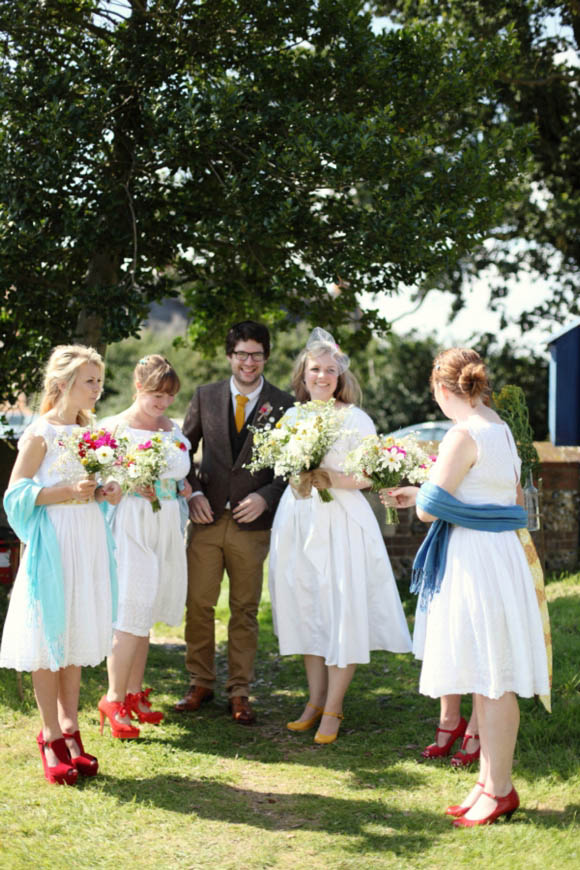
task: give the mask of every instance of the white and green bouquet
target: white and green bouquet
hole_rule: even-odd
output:
[[[354,475],[360,479],[370,481],[372,491],[397,486],[404,478],[412,484],[420,484],[426,481],[436,458],[421,447],[415,437],[411,435],[396,439],[391,436],[379,435],[369,435],[364,438],[358,446],[347,454],[343,467],[344,473]],[[396,508],[386,507],[387,515],[386,520],[388,524],[397,524],[399,520]]]
[[[120,475],[117,478],[125,491],[133,491],[140,488],[153,488],[157,489],[160,476],[169,466],[172,452],[176,450],[187,450],[185,443],[173,438],[169,439],[163,438],[161,434],[154,434],[141,443],[133,444],[126,436],[120,435],[119,440],[124,449],[125,453]],[[161,510],[161,504],[157,493],[151,504],[153,512]]]
[[[308,497],[312,486],[308,486],[308,494],[304,494],[304,489],[299,479],[301,473],[318,469],[324,456],[340,436],[345,435],[344,422],[348,408],[335,409],[335,399],[327,401],[313,400],[303,403],[296,403],[277,423],[260,428],[253,427],[253,449],[251,461],[245,467],[254,472],[267,468],[273,469],[275,475],[289,480],[295,492],[301,493],[303,497]],[[320,489],[319,494],[322,501],[329,502],[334,499],[327,489]]]

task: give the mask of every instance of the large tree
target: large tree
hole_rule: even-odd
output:
[[[0,340],[4,347],[0,399],[30,385],[49,346],[75,337],[100,345],[135,333],[151,300],[180,291],[192,309],[191,339],[207,349],[232,319],[254,316],[284,324],[303,317],[332,327],[352,320],[359,289],[390,293],[441,272],[473,248],[498,221],[502,204],[514,188],[527,132],[502,121],[489,130],[480,126],[481,107],[494,101],[493,82],[509,62],[511,39],[502,33],[482,42],[439,25],[422,23],[376,35],[361,0],[77,0],[0,0]],[[385,325],[373,311],[356,315],[355,340],[364,344],[373,328]],[[331,296],[326,287],[334,281],[341,291]]]
[[[435,286],[453,293],[455,312],[465,304],[465,290],[471,280],[488,270],[491,305],[502,311],[503,322],[509,319],[509,289],[511,280],[546,280],[549,290],[544,304],[529,308],[521,315],[520,324],[524,330],[541,323],[561,323],[580,313],[580,3],[542,0],[378,0],[373,4],[376,11],[390,15],[398,25],[441,21],[453,27],[465,37],[483,43],[500,33],[511,32],[516,40],[516,50],[505,67],[497,72],[496,95],[488,105],[481,101],[478,106],[480,122],[489,135],[500,118],[507,118],[518,127],[534,125],[527,191],[521,191],[508,202],[504,217],[484,246],[477,247],[469,257],[460,259],[433,280],[425,282],[418,288],[419,299]]]

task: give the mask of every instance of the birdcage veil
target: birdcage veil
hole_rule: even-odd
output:
[[[343,373],[349,368],[350,362],[348,355],[342,351],[330,333],[326,330],[320,327],[315,327],[312,331],[307,341],[305,349],[309,355],[318,356],[327,353],[331,355],[335,361],[339,370],[339,374]]]

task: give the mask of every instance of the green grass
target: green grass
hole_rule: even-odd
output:
[[[360,667],[347,697],[343,727],[338,742],[325,748],[313,745],[313,732],[297,736],[285,730],[285,722],[299,712],[305,699],[302,665],[298,658],[280,659],[272,632],[269,602],[262,602],[260,650],[254,692],[259,721],[253,729],[236,726],[227,716],[223,692],[198,715],[172,714],[171,705],[185,687],[182,632],[157,625],[147,678],[155,690],[155,702],[169,712],[160,727],[144,726],[140,741],[123,742],[98,733],[96,704],[106,685],[105,667],[85,670],[81,700],[81,727],[87,748],[99,756],[102,773],[74,788],[50,786],[44,781],[35,742],[38,720],[29,675],[22,675],[22,699],[14,672],[0,670],[0,868],[28,868],[163,868],[229,870],[328,868],[339,870],[383,868],[578,868],[580,864],[580,836],[576,827],[580,801],[579,723],[580,712],[580,574],[552,582],[548,587],[554,639],[553,715],[531,700],[524,700],[513,776],[523,805],[510,822],[473,830],[454,830],[442,811],[468,791],[476,771],[454,771],[446,761],[417,763],[420,748],[431,741],[437,721],[438,703],[416,694],[419,665],[408,656],[374,654],[370,666]],[[218,611],[219,675],[223,687],[226,665],[227,592],[224,588]],[[405,600],[411,615],[415,600]]]

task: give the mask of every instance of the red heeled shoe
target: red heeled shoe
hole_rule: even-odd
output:
[[[448,806],[445,812],[446,815],[458,818],[466,814],[473,804],[469,806],[455,805]],[[483,789],[485,783],[478,782],[475,784]]]
[[[164,719],[164,714],[160,711],[153,711],[148,697],[151,691],[151,687],[134,694],[128,693],[125,698],[125,705],[130,711],[136,715],[140,723],[147,723],[157,725]],[[140,708],[140,704],[148,708],[145,712]]]
[[[45,741],[42,730],[37,737],[37,742],[40,752],[43,765],[44,775],[47,781],[53,784],[58,784],[75,785],[78,775],[76,768],[72,765],[70,754],[63,737],[50,741]],[[46,748],[50,748],[58,759],[58,763],[53,766],[49,766],[45,754]]]
[[[83,776],[89,777],[97,775],[98,769],[98,759],[94,756],[85,752],[80,733],[78,730],[73,733],[63,733],[63,738],[73,740],[76,742],[80,754],[74,758],[71,754],[71,762],[78,772]]]
[[[508,822],[520,804],[519,797],[514,787],[505,797],[499,797],[484,791],[481,793],[496,801],[497,805],[493,811],[486,817],[476,820],[470,820],[464,817],[454,818],[453,825],[456,827],[470,827],[494,823],[500,816],[505,815]]]
[[[110,724],[112,737],[123,739],[133,739],[138,737],[140,733],[139,729],[131,724],[118,721],[116,717],[117,714],[122,717],[131,716],[130,712],[123,702],[115,701],[108,701],[105,694],[100,700],[98,704],[98,708],[100,715],[100,732],[102,735],[105,716],[107,717]]]
[[[480,756],[480,746],[472,752],[467,752],[465,748],[470,739],[475,739],[479,740],[479,734],[469,735],[466,730],[464,735],[461,747],[453,756],[450,762],[452,766],[457,767],[467,766],[478,760]]]
[[[446,733],[450,735],[448,740],[444,745],[440,746],[435,742],[426,747],[421,754],[423,758],[433,758],[447,756],[456,740],[464,735],[467,727],[467,721],[461,716],[458,726],[454,730],[445,729],[438,727],[436,730],[436,740],[439,733]]]

